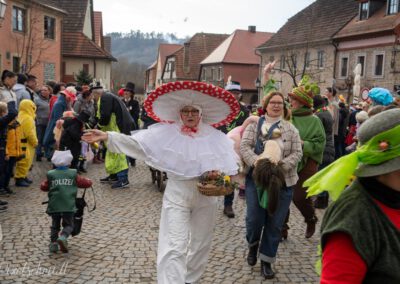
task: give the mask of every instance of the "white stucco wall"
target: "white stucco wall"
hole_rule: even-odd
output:
[[[65,65],[66,71],[66,75],[76,75],[79,71],[83,69],[83,64],[89,64],[89,74],[98,80],[100,80],[105,88],[109,89],[111,84],[111,62],[107,60],[93,59],[74,59],[64,58]],[[95,69],[96,66],[96,71]]]

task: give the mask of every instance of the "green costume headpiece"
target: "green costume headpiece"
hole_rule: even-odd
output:
[[[358,134],[359,141],[359,145],[356,151],[339,159],[304,182],[303,186],[308,188],[308,196],[316,195],[326,190],[334,201],[338,198],[346,186],[350,184],[354,176],[365,177],[386,174],[400,169],[400,109],[391,109],[380,113],[367,120],[361,127]]]
[[[291,97],[297,100],[303,104],[305,106],[311,108],[313,107],[313,99],[314,95],[318,95],[320,93],[320,89],[316,83],[314,83],[310,82],[310,77],[306,75],[302,79],[299,83],[298,87],[295,87],[289,95]]]

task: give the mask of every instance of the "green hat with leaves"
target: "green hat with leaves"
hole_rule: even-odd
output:
[[[313,107],[313,99],[314,95],[318,95],[320,93],[320,89],[316,83],[314,83],[310,82],[310,77],[308,76],[304,76],[297,87],[294,88],[291,93],[288,94],[290,97],[298,101],[304,105],[305,106],[311,108]]]

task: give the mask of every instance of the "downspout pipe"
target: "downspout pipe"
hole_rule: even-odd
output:
[[[259,57],[260,59],[259,69],[259,73],[258,77],[260,80],[261,84],[263,84],[262,79],[262,55],[260,54],[258,49],[254,49],[256,50],[254,51],[255,55]],[[261,89],[263,88],[257,88],[258,101],[258,105],[260,105],[261,101],[260,90]]]
[[[334,88],[336,83],[336,71],[337,63],[336,65],[338,53],[338,43],[333,40],[332,39],[332,44],[334,48],[334,58],[333,69],[333,73],[332,88]]]

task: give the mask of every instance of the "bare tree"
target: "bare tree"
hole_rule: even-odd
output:
[[[16,43],[18,56],[20,59],[19,72],[29,73],[37,66],[41,63],[41,58],[43,53],[49,46],[49,42],[44,38],[44,33],[42,19],[39,5],[32,1],[28,1],[26,8],[27,14],[26,12],[24,23],[24,32],[21,34],[14,34],[14,39]],[[21,67],[25,66],[25,68]]]
[[[321,79],[320,75],[328,70],[333,70],[333,66],[327,66],[327,56],[326,52],[318,53],[318,56],[312,58],[311,55],[315,56],[315,51],[313,54],[311,51],[315,50],[318,45],[315,41],[313,34],[315,30],[315,17],[319,16],[316,12],[318,9],[318,3],[314,3],[311,9],[308,9],[306,14],[303,15],[303,25],[307,27],[307,32],[303,35],[302,42],[297,44],[293,45],[289,37],[287,40],[282,50],[280,59],[278,59],[280,64],[273,69],[287,75],[292,79],[293,86],[297,87],[300,80],[307,75],[316,83],[324,83]]]

